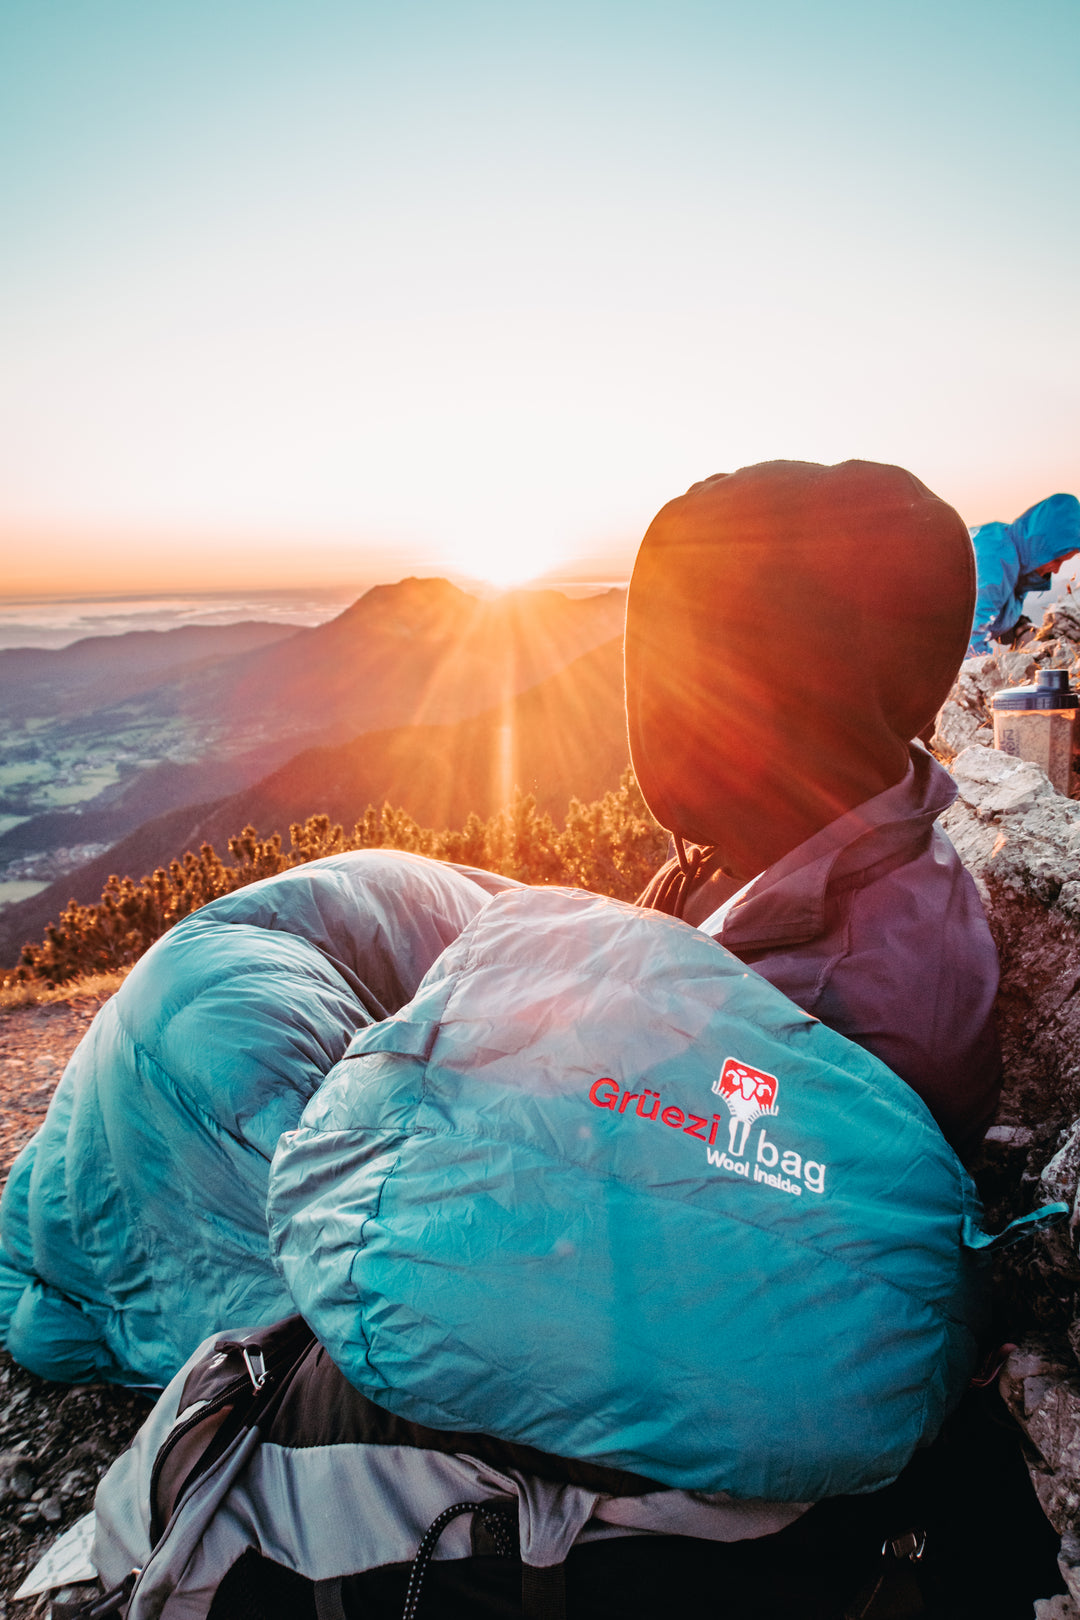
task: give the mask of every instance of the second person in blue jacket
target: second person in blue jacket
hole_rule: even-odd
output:
[[[1052,574],[1069,558],[1080,552],[1080,501],[1072,494],[1057,493],[1033,505],[1012,523],[990,522],[970,529],[977,564],[977,598],[972,635],[967,657],[990,653],[992,640],[1010,640],[1021,616],[1025,595],[1049,589]]]

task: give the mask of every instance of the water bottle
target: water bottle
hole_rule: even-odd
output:
[[[1008,754],[1034,762],[1042,768],[1060,793],[1068,795],[1072,792],[1076,718],[1080,700],[1070,685],[1067,671],[1062,669],[1038,670],[1035,684],[1002,689],[993,696],[994,747]]]

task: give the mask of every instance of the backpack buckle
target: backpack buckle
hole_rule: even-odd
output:
[[[896,1559],[906,1559],[913,1563],[920,1561],[925,1550],[927,1537],[924,1529],[911,1529],[896,1539],[888,1538],[882,1544],[881,1554],[884,1558],[890,1550]]]

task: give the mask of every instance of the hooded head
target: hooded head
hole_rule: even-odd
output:
[[[902,468],[858,461],[831,466],[777,460],[710,478],[663,507],[640,546],[629,590],[625,647],[626,704],[632,761],[645,799],[662,826],[688,840],[714,846],[731,875],[747,880],[841,814],[899,781],[908,768],[908,743],[930,722],[947,695],[967,646],[975,598],[975,565],[968,531],[956,512]]]
[[[1060,493],[1046,498],[1028,509],[1007,528],[1015,547],[1019,566],[1018,589],[1043,590],[1049,588],[1050,580],[1043,570],[1080,549],[1080,502],[1075,495]]]

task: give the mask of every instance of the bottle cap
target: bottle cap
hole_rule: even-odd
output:
[[[991,708],[995,711],[1038,710],[1060,710],[1077,708],[1080,700],[1069,684],[1068,672],[1063,669],[1044,669],[1038,671],[1035,684],[1006,688],[993,695]]]

